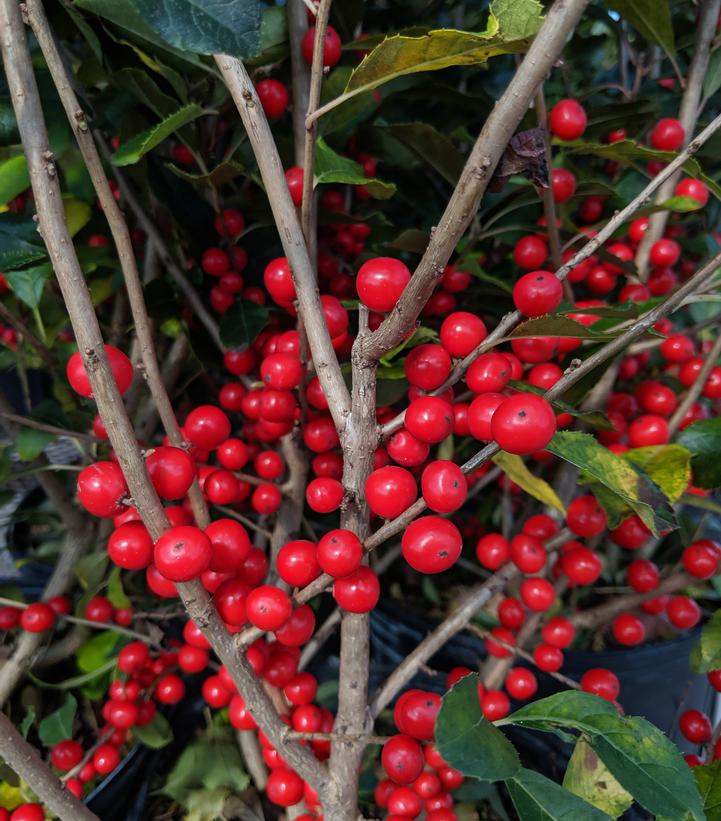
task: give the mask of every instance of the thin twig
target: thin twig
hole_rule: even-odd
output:
[[[56,426],[48,424],[17,414],[0,411],[0,416],[8,421],[17,423],[21,426],[45,432],[59,436],[78,439],[94,443],[99,443],[104,441],[93,435],[69,430]]]
[[[700,15],[696,27],[696,37],[693,56],[680,105],[678,118],[685,131],[685,143],[689,141],[695,129],[700,108],[699,104],[710,58],[711,48],[721,7],[721,0],[704,0],[701,5]],[[663,235],[670,214],[667,210],[650,215],[648,227],[636,252],[635,262],[641,281],[648,279],[649,256],[651,248]],[[660,204],[672,197],[680,175],[680,170],[668,176],[658,191],[655,204]],[[678,69],[674,61],[674,68]]]
[[[702,393],[709,375],[716,365],[721,354],[721,330],[718,335],[701,368],[695,380],[689,388],[678,407],[669,420],[669,438],[672,438],[683,421],[687,413]]]

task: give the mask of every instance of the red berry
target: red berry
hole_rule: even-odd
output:
[[[123,394],[127,391],[133,380],[134,373],[132,365],[128,357],[116,347],[109,345],[104,345],[105,351],[112,374],[119,392]],[[66,376],[71,387],[80,395],[87,398],[94,398],[88,375],[80,354],[77,350],[70,358],[66,367]]]
[[[527,235],[518,240],[514,248],[514,262],[522,269],[528,271],[539,269],[548,258],[548,248],[545,242],[535,235]]]
[[[654,590],[658,586],[660,579],[660,575],[657,566],[649,560],[643,559],[636,559],[630,563],[627,569],[627,577],[629,585],[637,592],[645,593]]]
[[[513,290],[513,300],[516,307],[522,314],[528,317],[538,317],[556,310],[562,301],[563,289],[561,282],[552,272],[539,270],[524,275],[516,283]]]
[[[551,186],[554,200],[558,203],[563,203],[572,197],[576,189],[576,178],[574,174],[566,169],[560,168],[554,168],[551,172]],[[593,218],[591,222],[596,221]]]
[[[304,587],[320,575],[321,570],[317,560],[316,545],[312,542],[305,540],[295,540],[287,543],[279,551],[276,562],[279,577],[288,584],[295,587]]]
[[[279,806],[286,807],[295,806],[303,797],[303,780],[292,770],[286,767],[279,767],[272,770],[268,777],[265,789],[268,800]]]
[[[256,91],[260,100],[263,109],[266,115],[270,119],[276,119],[281,118],[288,106],[289,100],[288,90],[284,84],[277,80],[269,78],[259,81],[256,86]]]
[[[184,582],[196,578],[209,566],[212,555],[212,548],[210,540],[206,534],[197,527],[189,526],[170,527],[157,541],[154,548],[154,562],[156,567],[164,577],[174,582]]]
[[[438,443],[445,439],[452,433],[454,419],[452,405],[443,398],[432,396],[421,396],[411,402],[406,411],[404,422],[406,428],[414,437],[423,442],[433,444]]]
[[[408,470],[395,466],[386,466],[372,472],[365,483],[365,493],[368,505],[372,512],[385,519],[394,519],[406,510],[417,498],[417,486],[415,478]]]
[[[701,611],[697,603],[692,599],[685,596],[674,596],[668,602],[666,606],[666,612],[672,625],[678,629],[685,630],[693,628],[699,621],[701,617]]]
[[[120,755],[116,747],[108,743],[99,746],[93,755],[92,760],[93,765],[97,773],[101,775],[106,775],[116,768],[120,762]]]
[[[87,466],[78,474],[77,485],[78,497],[80,502],[86,510],[94,516],[102,518],[110,518],[123,510],[122,501],[128,494],[128,488],[121,469],[115,462],[101,461]]]
[[[102,596],[94,596],[87,603],[83,614],[84,618],[94,622],[102,623],[106,623],[111,620],[113,613],[113,607],[110,601],[106,598]]]
[[[183,430],[187,438],[193,445],[208,450],[213,450],[223,443],[230,435],[230,422],[226,414],[220,409],[211,405],[203,405],[192,410],[187,416]]]
[[[405,361],[404,366],[405,373],[410,384],[425,391],[430,391],[440,387],[450,374],[452,364],[451,359],[446,350],[441,345],[431,344],[423,344],[412,348]]]
[[[512,369],[507,357],[502,354],[492,352],[480,355],[470,366],[466,374],[466,382],[472,391],[480,394],[493,392],[497,393],[505,389],[512,375]]]
[[[620,692],[620,684],[616,675],[608,669],[602,668],[593,668],[586,671],[580,680],[581,688],[586,692],[592,693],[610,701],[616,700]]]
[[[521,667],[509,669],[504,685],[510,696],[517,700],[526,700],[533,697],[538,689],[538,685],[536,677],[532,671]]]
[[[421,485],[423,497],[430,510],[439,513],[451,513],[461,507],[466,500],[468,488],[466,478],[461,469],[455,463],[445,460],[437,460],[432,462],[424,469],[421,480]]]
[[[556,648],[565,649],[571,644],[575,635],[575,629],[572,622],[566,618],[561,616],[554,616],[544,624],[541,633],[543,641],[547,644]]]
[[[711,740],[712,732],[712,725],[707,715],[700,711],[695,709],[691,709],[683,712],[679,718],[679,727],[685,738],[695,744],[704,744]]]
[[[283,626],[290,616],[292,611],[292,605],[288,594],[279,588],[271,585],[262,585],[252,590],[246,597],[246,609],[248,620],[255,626],[266,631],[274,631]]]
[[[530,574],[539,572],[545,565],[547,556],[546,551],[542,543],[534,537],[524,533],[515,536],[511,541],[510,546],[511,558],[515,565],[524,573]]]
[[[495,721],[506,717],[510,712],[510,701],[505,693],[500,690],[487,690],[481,699],[481,708],[485,718],[489,721]]]
[[[323,53],[323,66],[328,67],[332,67],[336,65],[341,58],[342,52],[342,43],[340,37],[334,28],[330,24],[327,28],[324,40]],[[301,47],[304,60],[308,65],[312,65],[313,58],[315,31],[315,27],[311,25],[305,33],[302,42]]]
[[[536,452],[544,449],[552,439],[556,431],[556,418],[552,406],[543,398],[534,394],[519,393],[504,400],[494,412],[491,423],[493,438],[502,449],[510,453],[522,455]]]
[[[521,598],[526,607],[535,612],[542,612],[548,610],[554,603],[556,595],[553,585],[548,580],[534,577],[523,580],[520,585],[519,592]]]
[[[146,458],[146,466],[154,487],[162,499],[171,500],[178,500],[185,496],[196,475],[196,465],[194,460],[188,452],[176,447],[157,447]]]
[[[23,610],[20,619],[20,625],[26,632],[37,633],[44,632],[52,628],[56,620],[56,614],[46,603],[36,602],[31,604]]]
[[[702,206],[706,205],[710,195],[708,187],[702,181],[689,178],[680,181],[676,186],[674,193],[677,196],[682,196],[694,199]]]
[[[634,646],[642,643],[645,638],[646,632],[643,622],[637,617],[629,613],[622,613],[615,617],[612,624],[612,630],[614,637],[619,644],[626,646]]]
[[[571,502],[567,511],[567,524],[570,530],[576,535],[587,538],[599,535],[605,529],[607,521],[606,513],[592,494],[578,497]]]
[[[450,568],[459,558],[462,548],[462,540],[459,531],[451,521],[437,516],[427,516],[414,520],[403,533],[401,544],[404,557],[410,566],[421,573],[440,573]]]
[[[476,315],[468,312],[458,311],[448,315],[441,325],[440,334],[440,342],[453,358],[462,358],[469,354],[485,339],[487,332],[484,322]]]
[[[580,545],[563,553],[560,560],[561,568],[572,584],[579,585],[589,585],[594,583],[600,576],[602,569],[601,561],[596,553],[589,548]]]
[[[540,669],[546,672],[554,672],[560,669],[563,665],[564,657],[560,648],[543,643],[537,646],[533,652],[533,657],[536,664]]]
[[[575,140],[580,138],[586,130],[587,118],[584,108],[574,99],[563,99],[554,105],[549,114],[549,126],[554,135],[563,140]]]
[[[685,137],[685,132],[680,120],[673,118],[662,118],[655,126],[650,134],[649,141],[652,147],[657,150],[668,151],[677,151],[683,144]]]
[[[60,770],[66,772],[74,768],[82,759],[84,753],[83,748],[77,741],[71,740],[65,740],[57,743],[52,747],[50,759],[53,766]]]
[[[107,547],[109,557],[115,564],[124,569],[131,570],[138,570],[146,568],[153,561],[153,544],[152,539],[144,525],[140,522],[129,522],[117,528],[109,537]]]
[[[480,441],[489,442],[493,439],[492,426],[492,419],[497,409],[506,399],[506,395],[496,392],[482,393],[474,399],[468,408],[467,414],[469,430],[472,436]]]
[[[233,519],[223,518],[211,523],[205,530],[205,534],[211,542],[212,552],[209,567],[213,571],[221,573],[235,573],[241,568],[244,562],[250,554],[251,546],[249,536],[243,525]]]
[[[293,203],[296,207],[300,207],[302,203],[304,174],[302,167],[290,167],[285,173],[285,177],[289,192]]]
[[[336,602],[343,610],[354,613],[363,613],[370,612],[377,604],[380,594],[380,587],[378,579],[374,572],[368,567],[362,565],[357,570],[345,577],[336,579],[333,585],[333,595]]]
[[[335,578],[345,577],[360,567],[364,555],[362,543],[352,531],[338,528],[327,533],[319,541],[317,551],[317,562],[322,570]]]
[[[185,686],[181,678],[174,674],[168,674],[158,679],[154,689],[154,697],[159,703],[168,705],[177,703],[182,700],[185,694]]]
[[[718,569],[719,557],[719,551],[705,540],[691,544],[684,549],[682,556],[682,562],[684,567],[688,573],[696,578],[703,579],[707,579],[716,574]]]
[[[422,747],[417,740],[406,734],[398,734],[390,738],[383,747],[381,753],[381,760],[383,768],[390,778],[398,784],[409,784],[415,781],[422,772],[425,761]]]
[[[494,571],[498,569],[510,560],[510,547],[508,541],[500,534],[493,533],[483,536],[478,542],[476,548],[476,553],[479,563],[488,569]]]

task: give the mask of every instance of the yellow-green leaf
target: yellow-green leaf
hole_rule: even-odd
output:
[[[395,35],[386,38],[368,54],[349,79],[345,94],[367,91],[398,77],[414,73],[437,70],[459,65],[481,64],[494,56],[511,52],[523,52],[541,24],[542,5],[536,0],[493,0],[486,31],[479,33],[447,29],[434,30],[418,37]]]
[[[27,161],[24,155],[18,155],[5,161],[0,164],[0,205],[5,205],[30,186]]]
[[[691,479],[691,469],[690,464],[691,454],[688,449],[678,444],[666,444],[632,449],[622,454],[622,458],[641,468],[661,489],[671,502],[676,502],[686,490]]]
[[[92,210],[89,204],[81,200],[71,197],[67,197],[63,199],[63,203],[67,225],[71,236],[75,236],[90,220],[92,215]]]
[[[530,472],[520,456],[501,451],[493,457],[494,463],[500,467],[508,477],[526,492],[543,503],[565,513],[565,509],[561,501],[551,486],[544,480],[535,476]]]
[[[577,741],[563,780],[563,787],[609,815],[613,818],[617,818],[633,804],[633,796],[622,787],[583,737]]]

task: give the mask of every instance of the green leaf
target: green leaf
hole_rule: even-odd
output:
[[[691,197],[685,196],[672,196],[661,203],[659,208],[666,210],[682,213],[686,213],[699,210],[704,206],[699,201]]]
[[[135,164],[146,154],[179,129],[196,119],[203,114],[203,109],[198,105],[193,103],[183,107],[151,128],[133,137],[121,145],[112,158],[113,165],[124,166]]]
[[[484,717],[480,707],[478,692],[478,675],[466,675],[443,697],[436,723],[436,743],[439,751],[446,762],[467,776],[487,781],[501,780],[513,777],[520,770],[520,760],[515,749],[502,732]]]
[[[707,489],[721,487],[721,460],[718,456],[721,452],[721,415],[711,419],[699,421],[687,427],[678,435],[677,442],[691,451],[691,465],[693,476],[693,481],[696,486]]]
[[[188,795],[186,803],[187,813],[183,816],[185,821],[218,821],[227,817],[225,813],[226,804],[231,795],[231,791],[224,786],[212,789],[202,789],[194,790]]]
[[[619,783],[648,811],[673,821],[687,821],[689,816],[698,821],[705,820],[701,799],[690,768],[686,764],[679,750],[664,733],[645,719],[637,716],[627,717],[603,715],[590,719],[596,730],[588,741]]]
[[[105,551],[87,554],[75,563],[74,570],[75,575],[84,589],[93,592],[98,586],[104,577],[109,561],[108,554]]]
[[[63,706],[43,719],[38,726],[38,735],[43,745],[49,747],[59,742],[73,737],[73,724],[77,709],[77,702],[73,694],[68,694]]]
[[[233,160],[228,160],[220,163],[214,168],[207,173],[191,173],[171,163],[167,164],[168,169],[177,176],[195,185],[203,186],[210,184],[217,188],[239,177],[247,174],[246,169],[239,163]]]
[[[562,784],[568,790],[604,812],[612,818],[617,818],[629,808],[633,802],[633,797],[620,785],[584,738],[579,738],[567,767]]]
[[[143,726],[137,725],[133,727],[133,735],[145,746],[155,749],[160,749],[168,745],[173,739],[173,732],[166,718],[161,712],[156,712],[152,721],[148,724]]]
[[[30,183],[26,157],[22,154],[8,159],[0,164],[0,205],[5,205],[29,187]]]
[[[397,187],[391,183],[386,183],[376,178],[367,178],[360,164],[335,152],[321,137],[317,140],[315,171],[315,184],[338,183],[365,186],[370,194],[377,199],[387,199],[393,196]]]
[[[55,439],[55,436],[46,432],[27,427],[21,427],[15,441],[15,448],[22,461],[31,461],[41,454],[48,444]]]
[[[465,158],[448,137],[438,131],[430,124],[417,122],[405,124],[395,124],[384,127],[390,134],[409,148],[425,162],[435,170],[451,185],[455,185],[465,164]]]
[[[524,821],[588,821],[609,821],[609,816],[605,813],[541,774],[524,768],[514,777],[506,781],[509,794],[518,813],[518,817]]]
[[[714,670],[721,668],[721,609],[715,611],[702,628],[699,642],[691,658],[691,667],[696,673],[705,674]]]
[[[99,633],[81,646],[76,655],[77,666],[84,673],[94,672],[109,662],[109,657],[114,654],[123,637],[118,633],[111,630]]]
[[[645,39],[662,46],[668,55],[674,56],[676,52],[672,19],[668,0],[609,0],[608,6],[617,12],[634,27],[638,30]]]
[[[693,768],[693,774],[704,804],[705,817],[710,820],[721,818],[721,759],[716,761]]]
[[[677,152],[653,149],[629,139],[622,140],[608,144],[593,143],[579,140],[565,142],[554,138],[553,143],[564,146],[566,155],[589,154],[600,158],[628,164],[637,160],[642,162],[657,161],[668,163],[676,158]],[[683,169],[692,176],[697,177],[702,173],[697,159],[690,158],[683,163]]]
[[[43,689],[60,690],[74,689],[83,686],[107,673],[115,667],[116,662],[115,657],[101,666],[92,671],[65,679],[62,682],[56,683],[47,682],[39,679],[31,673],[28,673],[29,678],[37,685]]]
[[[163,39],[175,48],[200,54],[222,53],[241,58],[253,56],[259,48],[260,28],[260,3],[253,0],[184,0],[131,0],[145,20]]]
[[[270,318],[269,309],[248,300],[238,299],[221,317],[219,325],[220,338],[224,345],[230,348],[237,348],[252,343],[267,324]]]
[[[721,51],[717,48],[710,57],[703,84],[703,97],[710,97],[716,93],[721,87]]]
[[[0,218],[0,270],[7,275],[8,271],[19,268],[31,262],[46,258],[47,254],[37,231],[37,225],[31,218],[18,216],[12,213],[1,213]]]
[[[499,725],[511,724],[538,730],[552,732],[559,727],[568,727],[585,731],[591,726],[586,723],[588,719],[598,715],[618,715],[615,707],[609,702],[593,694],[575,690],[567,690],[539,700],[525,706],[500,721]]]
[[[620,716],[613,705],[596,696],[578,691],[565,691],[526,706],[500,721],[498,725],[512,724],[547,731],[557,728],[575,729],[587,737],[590,745],[623,788],[648,810],[675,821],[686,821],[688,813],[699,821],[704,818],[700,799],[691,774],[677,747],[657,728],[643,718]]]
[[[598,340],[609,341],[620,335],[621,331],[605,331],[595,330],[561,314],[549,315],[527,320],[518,325],[509,335],[507,339],[541,337],[567,337],[594,341]]]
[[[71,236],[75,236],[90,220],[92,216],[92,208],[88,203],[73,197],[63,197],[63,203],[66,222]]]
[[[565,514],[565,507],[551,486],[544,480],[532,474],[521,457],[501,450],[493,458],[494,463],[499,466],[508,477],[526,492],[546,505],[554,508]]]
[[[109,600],[115,608],[126,608],[131,606],[131,602],[124,590],[122,580],[121,567],[114,566],[108,578],[107,595]]]
[[[649,529],[656,535],[661,531],[673,529],[677,526],[674,511],[665,495],[642,471],[607,449],[589,434],[571,431],[558,431],[547,447],[548,451],[577,466],[592,480],[602,485],[639,515]],[[603,506],[603,498],[598,500]]]
[[[178,759],[161,792],[185,805],[193,791],[200,787],[213,790],[223,786],[239,793],[249,786],[249,777],[245,771],[237,745],[231,741],[204,736],[187,747]]]
[[[688,487],[691,477],[690,459],[691,455],[688,449],[678,444],[665,444],[631,449],[622,454],[621,457],[642,469],[663,492],[671,502],[676,502]]]
[[[20,300],[32,310],[36,310],[40,302],[46,281],[53,273],[52,266],[48,263],[42,265],[4,273],[11,290],[16,296]]]
[[[177,108],[178,102],[175,98],[163,92],[148,72],[137,68],[127,67],[113,73],[113,84],[119,88],[130,91],[136,99],[153,111],[158,117],[166,117],[172,115]]]
[[[438,70],[453,66],[479,64],[496,55],[524,51],[530,40],[540,27],[542,7],[538,0],[493,0],[486,32],[478,33],[446,29],[435,30],[418,37],[395,35],[386,38],[367,55],[351,76],[344,94],[367,91],[398,77],[414,73]]]
[[[31,705],[27,711],[21,723],[19,728],[22,735],[26,740],[29,731],[36,719],[36,714],[34,709]]]

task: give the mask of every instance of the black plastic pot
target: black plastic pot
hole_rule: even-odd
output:
[[[618,675],[621,685],[621,701],[627,714],[643,716],[657,726],[685,751],[698,752],[699,748],[686,741],[678,731],[678,716],[687,709],[700,709],[713,717],[715,695],[706,678],[690,672],[689,655],[698,641],[700,627],[670,640],[633,648],[608,649],[602,652],[566,651],[563,673],[577,681],[586,670],[595,667],[606,667]],[[371,692],[380,684],[435,626],[422,615],[382,603],[371,614],[371,645],[372,661],[370,681]],[[560,783],[573,747],[552,734],[529,731],[510,727],[507,731],[525,765]],[[425,671],[415,676],[409,686],[441,693],[445,691],[446,674],[454,667],[463,665],[475,670],[487,654],[483,642],[476,638],[459,634],[451,639],[428,663]],[[545,697],[563,689],[563,685],[551,676],[534,669],[539,683],[538,697]],[[624,821],[640,821],[649,817],[635,807],[623,816]],[[336,665],[326,661],[324,673],[330,673]]]

